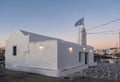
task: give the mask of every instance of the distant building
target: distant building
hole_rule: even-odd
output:
[[[1,47],[0,50],[0,61],[6,60],[5,59],[5,47]]]
[[[94,53],[98,55],[102,55],[101,56],[105,55],[105,51],[107,50],[95,50],[95,52]]]
[[[97,50],[93,53],[97,56],[104,56],[112,58],[120,57],[120,49],[118,48],[111,48],[109,49]]]
[[[87,66],[92,66],[96,64],[94,61],[93,47],[91,46],[85,45],[83,46],[77,43],[68,42],[60,39],[53,38],[46,36],[36,34],[28,32],[21,30],[17,30],[16,32],[12,34],[8,40],[6,42],[6,50],[5,59],[6,57],[5,64],[7,69],[9,69],[19,71],[23,71],[35,73],[56,77],[65,76],[69,74],[72,74],[76,72],[81,71],[87,68],[89,67]]]

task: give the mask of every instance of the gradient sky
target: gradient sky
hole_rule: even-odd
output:
[[[0,46],[4,46],[5,45],[5,41],[15,30],[20,29],[36,33],[43,35],[51,36],[56,38],[60,38],[67,41],[76,42],[77,34],[77,27],[74,27],[75,22],[77,21],[84,16],[85,17],[84,21],[86,29],[91,28],[104,23],[109,22],[113,20],[118,19],[120,18],[120,0],[0,0]],[[102,49],[112,47],[116,47],[118,40],[118,33],[116,34],[104,34],[94,35],[90,34],[86,36],[88,37],[87,40],[88,44],[94,46],[95,49]],[[97,32],[113,30],[120,30],[120,21],[118,21],[113,23],[96,29],[86,31],[89,33],[92,32]]]

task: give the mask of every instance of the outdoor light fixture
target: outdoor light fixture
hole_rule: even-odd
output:
[[[93,52],[93,50],[90,50],[90,52]]]
[[[43,45],[39,45],[41,46],[38,48],[43,49]]]
[[[72,52],[73,50],[73,48],[71,46],[69,49],[69,52]]]
[[[83,51],[87,50],[85,49],[87,48],[83,48]]]

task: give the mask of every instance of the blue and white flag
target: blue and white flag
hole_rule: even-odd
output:
[[[84,25],[84,18],[82,18],[75,23],[75,27],[79,26],[80,25]]]

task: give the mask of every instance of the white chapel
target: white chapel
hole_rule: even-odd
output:
[[[88,68],[88,66],[94,66],[96,63],[94,61],[93,47],[86,44],[86,33],[85,28],[81,28],[80,37],[80,42],[78,43],[76,43],[65,41],[64,40],[50,37],[37,34],[21,30],[18,30],[11,35],[6,42],[6,48],[5,59],[6,57],[5,64],[7,69],[18,71],[23,71],[27,72],[36,73],[48,76],[57,77],[65,76],[76,72],[81,71]]]

